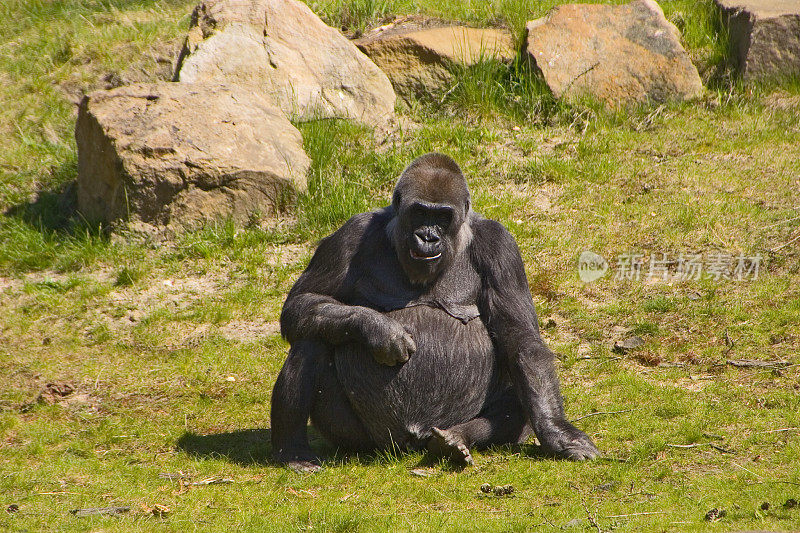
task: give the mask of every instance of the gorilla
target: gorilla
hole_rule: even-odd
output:
[[[513,237],[499,222],[483,218],[471,209],[470,193],[460,167],[448,156],[431,152],[414,160],[404,171],[395,186],[391,205],[378,211],[355,215],[333,234],[321,241],[309,264],[287,296],[280,319],[282,334],[292,346],[273,389],[271,408],[271,437],[275,460],[297,471],[319,470],[319,460],[308,445],[307,419],[324,437],[339,448],[352,451],[394,448],[427,451],[462,464],[472,462],[470,448],[524,442],[533,432],[547,454],[577,460],[592,459],[600,453],[589,437],[566,420],[551,351],[543,344],[519,249]]]

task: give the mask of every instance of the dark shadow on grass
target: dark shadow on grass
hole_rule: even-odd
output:
[[[269,429],[251,429],[223,433],[203,435],[192,432],[185,432],[178,440],[176,444],[177,448],[196,458],[221,458],[242,465],[266,464],[271,462],[271,433]]]
[[[76,183],[77,169],[77,159],[71,159],[61,165],[52,169],[52,176],[47,178],[47,182],[59,184],[39,191],[33,199],[8,208],[3,215],[17,218],[29,225],[43,231],[64,231],[76,226],[77,218],[77,187]]]
[[[185,432],[177,441],[176,448],[196,458],[221,459],[240,465],[279,465],[272,460],[271,429],[246,429],[230,432],[203,435],[192,432]],[[336,448],[322,438],[310,425],[308,429],[310,444],[315,453],[328,465],[342,464],[353,462],[365,465],[373,465],[388,464],[396,461],[395,456],[401,456],[407,452],[399,450],[392,452],[377,450],[369,452],[345,452]],[[486,450],[491,454],[519,454],[525,457],[536,460],[554,459],[552,455],[546,453],[540,446],[533,444],[494,446]],[[414,467],[423,468],[438,467],[447,472],[461,472],[470,466],[450,462],[426,452]]]

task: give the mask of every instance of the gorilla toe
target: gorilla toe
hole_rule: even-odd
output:
[[[428,442],[427,447],[428,451],[434,455],[447,458],[455,463],[460,464],[472,465],[474,462],[468,447],[461,437],[451,432],[434,427],[432,428],[433,434]]]

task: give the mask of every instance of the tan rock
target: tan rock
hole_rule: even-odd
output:
[[[268,214],[292,199],[296,191],[306,189],[306,173],[311,162],[303,150],[301,134],[263,94],[233,86],[161,82],[135,85],[91,93],[81,103],[75,132],[78,150],[78,209],[88,219],[108,222],[127,220],[136,224],[145,223],[170,230],[195,227],[209,220],[229,217],[243,223],[256,214]]]
[[[557,97],[588,95],[615,106],[689,99],[699,96],[702,91],[702,84],[697,71],[680,42],[680,36],[676,27],[667,21],[660,7],[653,0],[635,0],[625,5],[568,4],[555,7],[545,18],[527,23],[526,53],[528,58],[541,72],[546,83]]]
[[[731,54],[731,62],[746,79],[761,79],[795,75],[800,75],[800,0],[714,0],[729,28]]]
[[[372,125],[383,124],[392,119],[396,97],[386,75],[337,30],[326,25],[303,3],[296,0],[206,0],[195,8],[190,31],[176,70],[175,80],[183,82],[220,82],[253,85],[271,98],[293,119],[304,120],[319,118],[350,118]]]
[[[471,66],[483,59],[497,59],[501,61],[511,61],[515,55],[512,36],[506,30],[473,28],[436,23],[432,24],[414,20],[380,27],[354,42],[367,55],[388,75],[397,94],[406,99],[428,95],[446,90],[453,82],[451,71],[453,66]]]

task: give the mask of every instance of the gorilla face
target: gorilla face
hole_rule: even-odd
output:
[[[395,237],[395,245],[399,260],[412,283],[423,285],[433,281],[452,261],[458,247],[457,238],[463,217],[452,205],[416,200],[408,206],[404,206],[399,214]]]
[[[395,188],[392,205],[394,217],[388,228],[391,240],[404,271],[411,283],[415,285],[428,285],[451,265],[458,252],[463,249],[469,239],[469,226],[465,221],[470,208],[470,196],[466,181],[458,165],[450,158],[441,154],[428,154],[415,160],[402,174]]]

